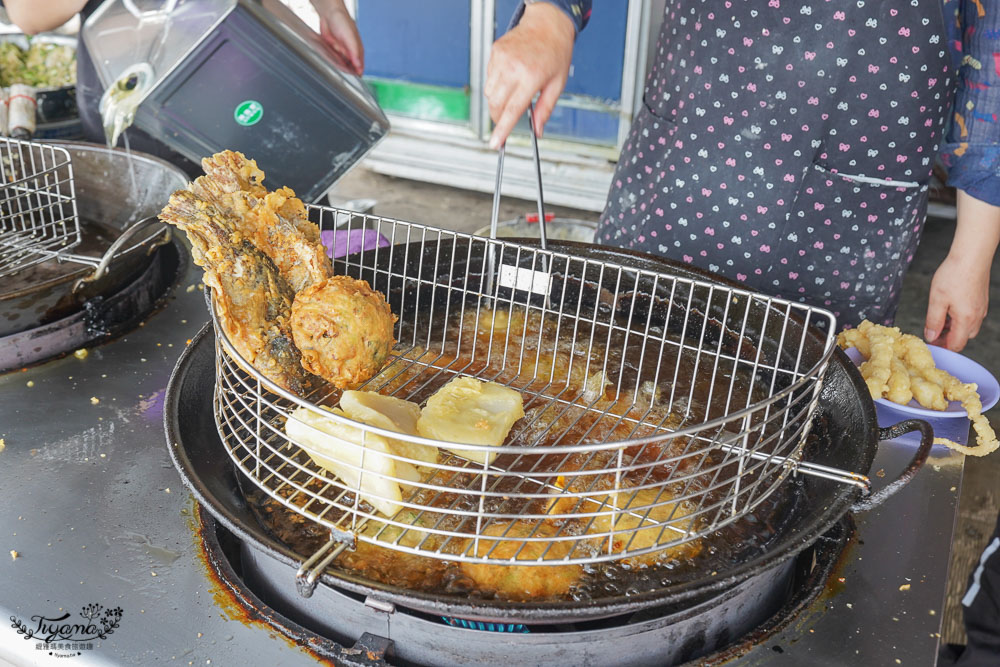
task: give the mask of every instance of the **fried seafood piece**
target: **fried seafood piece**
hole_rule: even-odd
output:
[[[463,562],[460,567],[464,574],[471,578],[481,590],[494,592],[505,599],[516,600],[555,597],[566,594],[583,575],[583,566],[572,564],[531,566],[471,563]],[[474,549],[475,556],[518,561],[558,561],[568,556],[576,545],[576,540],[524,541],[527,537],[542,538],[556,538],[559,528],[547,523],[536,524],[529,521],[495,522],[484,529],[476,547],[473,539],[467,540],[466,549],[470,552]]]
[[[912,385],[913,384],[908,370],[904,362],[896,356],[891,361],[891,373],[888,382],[888,388],[886,396],[889,400],[901,404],[907,404],[914,396]]]
[[[690,501],[679,501],[664,487],[636,491],[627,489],[595,499],[601,510],[621,510],[617,514],[612,511],[596,516],[589,532],[610,534],[602,549],[610,548],[614,553],[639,551],[674,542],[697,529],[697,520],[689,516],[696,509]],[[635,565],[649,565],[661,560],[673,558],[692,558],[701,551],[701,540],[693,540],[636,556],[625,558],[622,562]]]
[[[205,174],[189,185],[189,189],[199,198],[212,203],[222,210],[231,214],[238,223],[237,229],[273,261],[282,275],[295,292],[320,282],[332,275],[332,266],[320,241],[318,226],[309,220],[304,206],[291,189],[284,187],[269,193],[263,186],[264,172],[258,168],[256,162],[237,152],[223,151],[203,160],[202,164]]]
[[[933,382],[928,380],[919,371],[909,375],[909,381],[912,395],[922,407],[939,411],[945,411],[948,407],[948,401],[945,399],[943,387]]]
[[[309,371],[318,375],[340,389],[354,388],[377,374],[388,358],[395,343],[393,332],[396,319],[382,294],[373,290],[366,281],[344,276],[333,276],[301,291],[295,297],[291,309],[291,329],[294,341],[302,355],[302,365]]]
[[[447,585],[445,578],[448,571],[454,567],[450,562],[439,559],[403,552],[380,545],[387,543],[413,549],[417,548],[433,552],[439,545],[440,537],[422,530],[423,524],[419,513],[405,509],[391,518],[398,523],[409,524],[413,528],[405,528],[371,519],[365,524],[362,534],[382,544],[375,544],[359,539],[354,549],[348,549],[337,559],[337,564],[352,570],[369,579],[414,590],[438,591]]]
[[[192,245],[194,261],[205,269],[204,283],[212,288],[222,329],[241,357],[266,377],[285,389],[299,395],[307,394],[316,380],[302,367],[300,354],[294,343],[289,320],[294,293],[269,258],[235,231],[235,221],[217,208],[184,190],[174,193],[160,215],[160,219],[185,231]]]
[[[701,540],[690,540],[677,545],[673,543],[698,530],[702,524],[698,518],[690,516],[697,510],[695,504],[689,500],[678,501],[668,485],[639,490],[624,488],[614,492],[614,474],[599,474],[574,476],[568,484],[562,475],[555,481],[552,500],[548,501],[546,513],[563,520],[575,514],[583,515],[578,520],[586,533],[600,537],[594,548],[602,552],[629,553],[662,545],[662,548],[641,555],[624,558],[623,562],[633,565],[649,565],[672,558],[692,558],[701,551]],[[563,495],[558,490],[563,490],[586,495]]]

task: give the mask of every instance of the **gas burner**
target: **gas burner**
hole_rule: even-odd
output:
[[[206,558],[223,584],[252,616],[262,619],[285,636],[297,638],[342,664],[466,665],[471,655],[484,664],[509,663],[523,665],[581,664],[585,657],[594,664],[639,665],[679,665],[698,658],[707,664],[720,663],[760,645],[789,624],[824,592],[853,533],[853,520],[846,518],[795,558],[736,587],[690,605],[647,609],[631,614],[593,621],[547,625],[499,624],[425,614],[320,584],[312,598],[301,598],[289,584],[295,569],[226,529],[203,506],[198,509]],[[627,655],[621,651],[627,641]]]

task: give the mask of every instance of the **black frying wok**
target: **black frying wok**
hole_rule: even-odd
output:
[[[94,280],[95,268],[89,264],[48,260],[6,277],[0,290],[0,336],[26,331],[60,319],[78,311],[86,301],[100,295],[112,294],[128,284],[148,266],[150,252],[168,238],[165,226],[154,220],[172,192],[185,186],[188,179],[180,169],[156,157],[134,152],[129,156],[125,151],[87,143],[68,142],[49,142],[69,150],[73,170],[76,199],[82,234],[86,237],[81,247],[70,252],[108,260],[106,272]],[[132,230],[119,247],[111,248],[127,229]]]
[[[635,594],[596,597],[583,604],[571,601],[521,602],[481,601],[454,594],[423,594],[365,579],[349,571],[329,568],[321,581],[328,585],[362,595],[371,595],[403,607],[430,613],[478,620],[547,623],[603,618],[655,606],[690,604],[768,570],[799,553],[831,528],[861,497],[857,487],[805,475],[789,478],[778,492],[785,495],[779,529],[771,540],[727,567]],[[213,334],[207,325],[182,355],[168,386],[164,416],[170,454],[184,481],[201,503],[233,533],[295,569],[311,554],[297,554],[264,530],[247,504],[233,466],[217,434],[212,408],[215,364]],[[914,420],[881,430],[877,425],[874,404],[860,375],[851,361],[838,349],[829,364],[805,458],[811,462],[865,474],[870,469],[879,441],[918,429],[922,432],[922,444],[902,477],[906,479],[915,474],[929,453],[933,437],[928,423]],[[735,285],[708,273],[650,255],[568,242],[551,242],[551,250],[578,256],[725,285]],[[394,263],[420,264],[429,272],[448,272],[459,277],[476,270],[477,261],[459,267],[466,255],[463,246],[454,253],[425,244],[422,254],[415,244],[411,253],[396,252]],[[763,347],[771,343],[774,333],[766,322],[760,323],[753,340]],[[335,270],[365,277],[365,272],[335,262]],[[810,330],[808,345],[822,345],[823,336]],[[694,305],[712,313],[717,304],[693,300]],[[390,289],[389,299],[397,313],[399,295]],[[654,294],[644,302],[655,309],[659,295]],[[733,341],[733,352],[741,352],[746,341]],[[592,288],[593,298],[602,299],[600,285]],[[352,262],[354,267],[369,264]]]

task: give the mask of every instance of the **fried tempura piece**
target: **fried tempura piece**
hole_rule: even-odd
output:
[[[840,332],[837,340],[838,344],[843,350],[852,347],[856,348],[866,359],[871,356],[870,347],[865,331],[860,328],[866,324],[872,324],[865,319],[858,328],[852,329],[846,329]]]
[[[547,502],[546,513],[562,518],[576,514],[600,513],[596,517],[583,516],[579,519],[587,533],[604,536],[596,547],[605,552],[610,548],[614,553],[633,552],[660,545],[667,545],[697,530],[698,520],[689,516],[695,508],[691,502],[677,502],[668,486],[637,490],[626,487],[614,493],[614,475],[603,474],[595,481],[591,476],[577,476],[567,485],[564,477],[560,476],[555,483],[553,499]],[[630,565],[648,565],[671,558],[692,558],[701,551],[701,540],[693,540],[622,560]],[[588,495],[574,496],[558,493],[562,489]]]
[[[205,269],[204,283],[212,288],[222,329],[241,357],[269,379],[287,390],[300,395],[307,393],[315,380],[301,365],[299,352],[293,342],[289,319],[294,294],[268,257],[236,232],[234,220],[207,202],[201,201],[188,191],[174,192],[159,218],[185,231],[192,245],[194,261]]]
[[[952,401],[959,401],[968,414],[977,435],[977,447],[973,448],[963,446],[943,438],[935,438],[935,444],[944,444],[963,453],[978,456],[986,455],[1000,448],[996,435],[985,416],[982,415],[982,406],[981,399],[977,391],[978,387],[973,383],[963,383],[949,374],[939,369],[933,367],[920,369],[924,377],[942,387],[945,398]]]
[[[947,409],[948,404],[944,397],[943,388],[939,385],[927,380],[920,373],[910,374],[910,385],[913,396],[921,406],[932,410],[943,411]]]
[[[374,376],[387,360],[395,343],[393,332],[396,319],[382,294],[371,289],[367,282],[346,276],[334,276],[305,289],[296,295],[291,310],[291,329],[294,341],[302,354],[302,366],[341,389],[354,388]]]
[[[692,520],[687,517],[694,508],[688,503],[677,503],[665,488],[655,488],[636,491],[626,490],[608,496],[605,509],[627,510],[618,514],[613,527],[615,532],[611,538],[611,550],[617,553],[635,551],[669,543],[683,536],[686,530],[692,529]],[[646,554],[623,559],[624,563],[650,565],[662,559],[677,558],[691,558],[701,551],[701,540],[695,540]],[[612,518],[614,514],[602,514],[595,519],[592,531],[604,533],[612,531]],[[610,502],[616,496],[616,502]]]
[[[876,327],[870,327],[866,332],[870,347],[870,355],[867,362],[862,365],[861,371],[871,394],[875,398],[880,397],[889,390],[888,383],[892,373],[891,362],[893,357],[895,341],[900,335],[898,328]]]
[[[492,591],[509,600],[523,600],[564,595],[582,577],[583,569],[581,565],[556,565],[532,566],[479,564],[462,562],[460,568],[482,589]],[[500,539],[485,539],[481,536],[475,551],[475,556],[496,559],[511,559],[517,561],[559,561],[571,553],[575,541],[524,541],[527,537],[542,538],[554,538],[558,531],[556,527],[544,522],[539,525],[526,521],[492,523],[484,529],[481,535]],[[474,540],[470,539],[466,544],[466,549],[473,549]]]
[[[294,197],[294,192],[285,186],[270,194],[262,185],[264,174],[253,160],[248,160],[241,152],[223,151],[203,160],[202,165],[206,174],[189,185],[189,189],[200,199],[213,203],[221,210],[230,213],[237,222],[237,230],[270,258],[295,292],[322,281],[332,275],[332,266],[320,241],[318,226],[308,220],[307,213],[301,201]]]
[[[929,347],[923,340],[910,334],[901,334],[898,329],[880,326],[864,320],[855,330],[844,330],[838,336],[838,344],[843,348],[854,347],[869,359],[860,368],[873,398],[881,398],[884,394],[891,401],[904,404],[913,398],[924,407],[940,411],[948,410],[948,401],[960,401],[967,414],[977,435],[977,447],[968,447],[943,438],[935,438],[935,444],[943,444],[965,454],[983,456],[1000,448],[995,432],[982,414],[982,403],[975,384],[962,382],[936,366]],[[887,348],[891,352],[886,361]]]
[[[907,368],[905,364],[901,359],[894,357],[891,361],[891,374],[888,383],[888,388],[886,396],[890,401],[901,404],[905,404],[912,400],[914,396],[911,386],[911,379]]]

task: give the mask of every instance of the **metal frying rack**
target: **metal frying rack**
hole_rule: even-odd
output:
[[[835,318],[828,311],[709,282],[371,215],[312,205],[310,212],[321,228],[376,230],[390,244],[334,260],[334,272],[363,279],[387,298],[397,318],[393,355],[380,373],[359,388],[422,403],[452,377],[469,376],[510,386],[521,394],[527,415],[516,423],[502,448],[443,442],[375,427],[327,411],[338,403],[340,392],[327,386],[300,397],[275,384],[240,357],[212,308],[216,340],[216,384],[213,402],[218,431],[230,457],[247,478],[283,506],[330,530],[330,540],[302,564],[296,579],[301,595],[310,595],[320,574],[345,550],[361,542],[446,561],[501,565],[572,565],[681,554],[692,543],[753,512],[793,473],[809,474],[868,490],[870,483],[863,475],[810,463],[802,458],[824,375],[835,346]],[[312,438],[323,433],[292,415],[296,410],[355,431],[352,440],[328,434],[321,450],[286,433],[286,423],[294,419]],[[406,456],[404,447],[388,446],[385,438],[439,449],[432,464]],[[320,467],[313,458],[326,455],[354,474],[351,484]],[[501,149],[493,213],[495,231],[503,156]],[[545,221],[535,140],[539,220]]]
[[[111,263],[122,253],[131,249],[128,243],[134,240],[138,232],[154,225],[162,227],[137,243],[146,245],[158,235],[160,239],[148,246],[150,250],[170,240],[170,230],[162,225],[155,216],[145,218],[127,227],[99,257],[70,253],[81,241],[81,235],[71,157],[67,150],[58,146],[0,136],[0,277],[12,274],[47,260],[68,261],[93,267],[94,273],[77,280],[73,287],[74,292],[105,275]]]
[[[0,276],[8,275],[50,258],[59,257],[80,243],[80,231],[76,205],[72,167],[68,151],[63,148],[0,136]]]
[[[311,207],[323,227],[376,229],[391,245],[333,260],[335,272],[362,278],[386,295],[397,317],[393,356],[380,373],[360,388],[421,402],[453,377],[467,375],[508,385],[521,393],[527,415],[515,425],[498,458],[476,462],[450,451],[498,452],[490,447],[437,441],[362,424],[322,409],[336,404],[340,393],[328,386],[301,398],[274,384],[242,359],[223,331],[213,307],[217,348],[214,410],[221,439],[235,464],[252,482],[283,505],[330,530],[331,540],[303,564],[298,579],[300,593],[308,595],[322,571],[345,549],[363,542],[436,559],[490,564],[557,565],[605,562],[676,551],[755,510],[795,471],[868,488],[867,477],[802,461],[802,451],[834,344],[835,318],[827,311],[716,284],[386,218],[323,207]],[[285,425],[297,408],[357,430],[360,444],[331,436],[357,480],[350,485],[319,467],[310,457],[322,453],[286,434]],[[433,464],[368,446],[380,437],[441,448]],[[386,467],[388,462],[418,466],[419,481]],[[371,501],[396,503],[400,510],[389,516],[375,511]],[[544,284],[534,279],[546,265]]]

